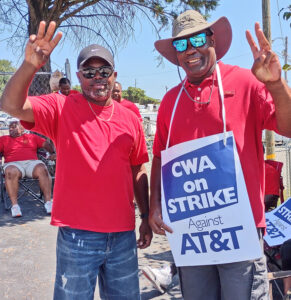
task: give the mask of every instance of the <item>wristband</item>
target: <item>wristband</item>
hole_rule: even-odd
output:
[[[143,219],[148,218],[149,214],[147,213],[143,213],[139,215],[141,219]]]

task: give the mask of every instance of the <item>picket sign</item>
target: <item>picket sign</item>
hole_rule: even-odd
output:
[[[291,239],[291,197],[278,207],[270,212],[266,213],[267,234],[264,238],[267,243],[270,247],[277,246],[282,244],[289,239]]]

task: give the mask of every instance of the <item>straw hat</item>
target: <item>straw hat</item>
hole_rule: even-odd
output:
[[[176,50],[172,44],[174,39],[181,38],[190,34],[194,34],[202,31],[209,28],[214,32],[215,36],[215,48],[217,60],[221,59],[226,53],[231,45],[232,37],[232,31],[230,23],[226,17],[222,17],[214,22],[208,23],[200,13],[194,10],[188,10],[181,14],[174,20],[172,30],[172,38],[165,39],[159,40],[155,42],[155,47],[159,52],[163,56],[167,59],[174,64],[178,65]]]

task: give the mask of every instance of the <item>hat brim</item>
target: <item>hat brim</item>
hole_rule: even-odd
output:
[[[190,34],[194,34],[204,30],[210,28],[212,29],[216,37],[215,41],[215,45],[216,59],[218,60],[222,58],[227,52],[230,47],[232,40],[232,31],[230,23],[226,17],[220,17],[217,21],[210,23],[205,24],[198,27],[187,29],[182,31],[176,36],[168,39],[164,39],[156,41],[154,45],[158,52],[164,57],[172,63],[179,66],[177,59],[177,53],[175,48],[172,44],[173,40],[177,39],[178,37],[181,38]]]
[[[102,60],[106,62],[113,68],[114,68],[114,64],[106,59],[107,58],[105,58],[101,56],[93,55],[85,59],[81,62],[80,63],[78,69],[81,67],[83,67],[83,66],[89,59],[93,58],[97,58]]]

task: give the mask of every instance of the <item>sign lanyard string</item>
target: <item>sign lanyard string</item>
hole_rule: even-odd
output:
[[[224,137],[223,141],[225,147],[226,145],[226,118],[224,102],[224,93],[223,89],[221,76],[220,69],[218,63],[216,63],[216,70],[217,74],[218,84],[219,93],[222,105],[222,113],[223,129]],[[181,96],[186,78],[185,78],[183,82],[180,90],[177,96],[173,109],[170,121],[169,130],[167,139],[166,148],[167,149],[169,148],[170,134],[171,134],[172,126],[173,121],[177,106]]]

